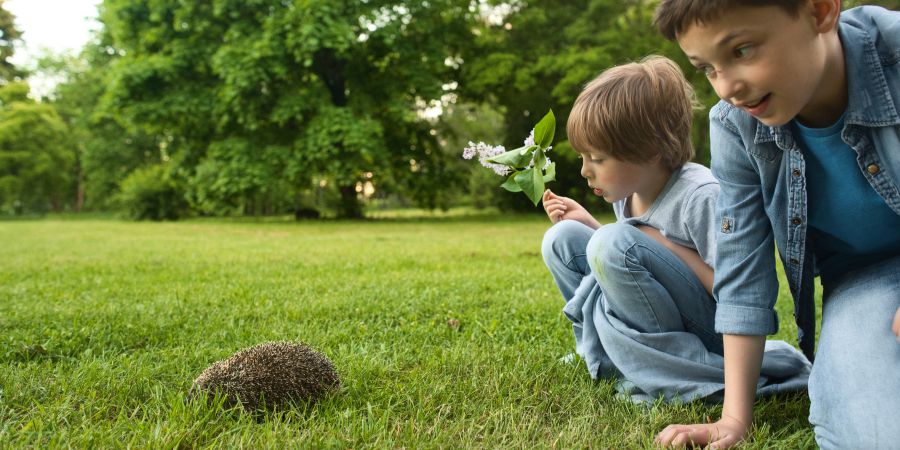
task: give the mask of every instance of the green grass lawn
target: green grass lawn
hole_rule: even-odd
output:
[[[718,415],[720,408],[696,403],[680,405],[637,405],[617,400],[611,383],[592,381],[582,364],[563,364],[558,359],[574,350],[571,327],[561,313],[563,302],[540,258],[540,237],[549,224],[543,217],[487,217],[300,223],[196,220],[182,223],[135,223],[106,220],[0,221],[0,447],[175,447],[506,448],[651,448],[653,435],[669,423],[702,421]],[[302,340],[332,358],[344,384],[338,393],[313,406],[260,417],[184,399],[194,378],[208,365],[246,347],[269,340]],[[813,448],[813,436],[806,419],[808,400],[802,394],[758,401],[756,426],[746,448]],[[778,303],[782,325],[779,337],[795,343],[789,296],[785,285]]]

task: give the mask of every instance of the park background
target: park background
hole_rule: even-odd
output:
[[[607,67],[657,53],[679,62],[703,105],[694,118],[695,161],[709,164],[706,114],[716,98],[705,78],[690,67],[675,44],[662,39],[651,24],[655,1],[315,0],[104,0],[99,4],[98,25],[89,42],[75,53],[47,53],[23,66],[9,62],[26,37],[0,1],[0,315],[0,446],[153,447],[240,446],[263,447],[649,447],[654,433],[668,423],[707,420],[720,412],[715,405],[635,405],[616,399],[611,382],[591,382],[581,362],[559,362],[573,348],[570,326],[560,313],[561,300],[539,257],[540,238],[549,223],[524,196],[500,190],[501,178],[460,154],[470,140],[516,148],[550,107],[557,116],[554,191],[575,198],[609,221],[611,210],[588,191],[578,173],[581,162],[564,137],[568,110],[583,85]],[[317,405],[259,417],[183,400],[194,376],[212,362],[260,341],[306,340],[332,358],[345,382],[339,394]],[[803,395],[761,400],[748,448],[806,448],[815,446],[805,417],[808,400]],[[777,337],[795,343],[789,294],[783,280],[778,305],[782,326]],[[30,89],[30,81],[54,79],[51,89]],[[896,10],[897,1],[844,2],[845,7],[874,2]]]
[[[539,118],[552,108],[557,117],[556,143],[550,157],[557,163],[557,180],[551,187],[600,211],[607,206],[590,195],[578,173],[579,159],[565,140],[565,123],[573,101],[585,83],[606,68],[657,53],[677,60],[694,86],[704,108],[696,112],[694,134],[697,162],[709,164],[707,112],[716,98],[705,78],[688,64],[676,45],[663,39],[651,25],[655,2],[610,0],[496,2],[484,0],[374,1],[206,1],[202,2],[106,0],[98,4],[98,24],[91,40],[77,53],[48,53],[20,68],[8,62],[22,38],[9,11],[0,11],[0,215],[14,216],[67,212],[111,212],[138,219],[171,219],[214,216],[272,216],[317,211],[324,217],[361,218],[370,210],[416,207],[438,211],[461,206],[533,212],[527,200],[496,188],[504,180],[459,155],[469,140],[518,148]],[[30,95],[28,74],[57,81],[53,89]],[[895,8],[896,0],[880,3]]]

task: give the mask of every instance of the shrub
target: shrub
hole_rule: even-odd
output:
[[[130,218],[137,220],[177,220],[186,214],[188,207],[183,194],[162,163],[135,169],[121,182],[118,203]]]

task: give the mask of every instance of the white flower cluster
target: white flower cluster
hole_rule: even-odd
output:
[[[532,129],[529,135],[524,141],[524,145],[528,146],[535,145],[534,136],[534,129]],[[550,146],[546,149],[545,153],[550,151],[550,150],[554,147]]]
[[[474,143],[470,141],[463,151],[463,158],[469,160],[477,156],[479,161],[483,166],[493,170],[497,175],[505,176],[509,174],[511,169],[505,165],[492,163],[488,162],[487,160],[503,153],[507,150],[502,146],[491,146],[483,142]]]
[[[487,160],[505,152],[507,150],[502,146],[492,146],[483,142],[474,143],[470,141],[463,151],[463,158],[469,160],[473,159],[477,156],[479,161],[483,166],[493,170],[497,174],[503,176],[509,175],[514,170],[506,165],[491,163]],[[524,146],[531,146],[535,145],[534,138],[534,129],[532,129],[529,135],[524,141]],[[551,163],[550,158],[545,158],[545,165],[540,169],[546,171]],[[534,165],[534,160],[532,160],[525,169],[531,169]],[[552,146],[545,151],[551,150]]]
[[[534,129],[532,129],[528,137],[523,141],[524,145],[529,146],[535,145],[534,138]],[[550,159],[546,158],[544,166],[542,168],[545,172],[551,163]],[[534,165],[534,160],[532,160],[525,169],[532,168]],[[552,146],[547,148],[546,152],[549,152],[552,148]]]
[[[543,167],[542,166],[542,170],[546,171],[549,166],[551,163],[551,162],[550,158],[545,158],[545,163]],[[528,165],[526,168],[526,169],[531,168],[534,166],[534,160],[532,160]]]
[[[529,135],[524,141],[524,145],[528,146],[535,145],[534,138],[534,129],[532,129]]]

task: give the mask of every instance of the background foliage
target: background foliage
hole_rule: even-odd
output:
[[[676,45],[661,38],[652,26],[653,0],[508,0],[435,0],[424,2],[405,0],[271,0],[187,2],[172,0],[104,0],[100,6],[100,30],[78,55],[47,55],[32,69],[64,79],[46,98],[33,99],[22,79],[29,74],[7,62],[21,38],[12,15],[0,6],[0,214],[58,211],[122,211],[135,218],[173,219],[193,215],[274,215],[314,209],[336,217],[356,217],[383,207],[418,206],[433,209],[461,205],[535,211],[526,198],[497,190],[498,180],[488,171],[459,157],[469,139],[518,148],[539,117],[551,107],[557,114],[557,140],[550,158],[557,163],[557,180],[549,187],[599,210],[607,206],[589,194],[578,172],[579,160],[564,139],[569,108],[583,85],[605,68],[657,53],[678,61],[707,109],[716,99],[708,83],[688,65]],[[706,109],[696,111],[694,133],[697,162],[708,163]],[[872,2],[896,9],[897,1]],[[847,8],[864,2],[844,1]]]

